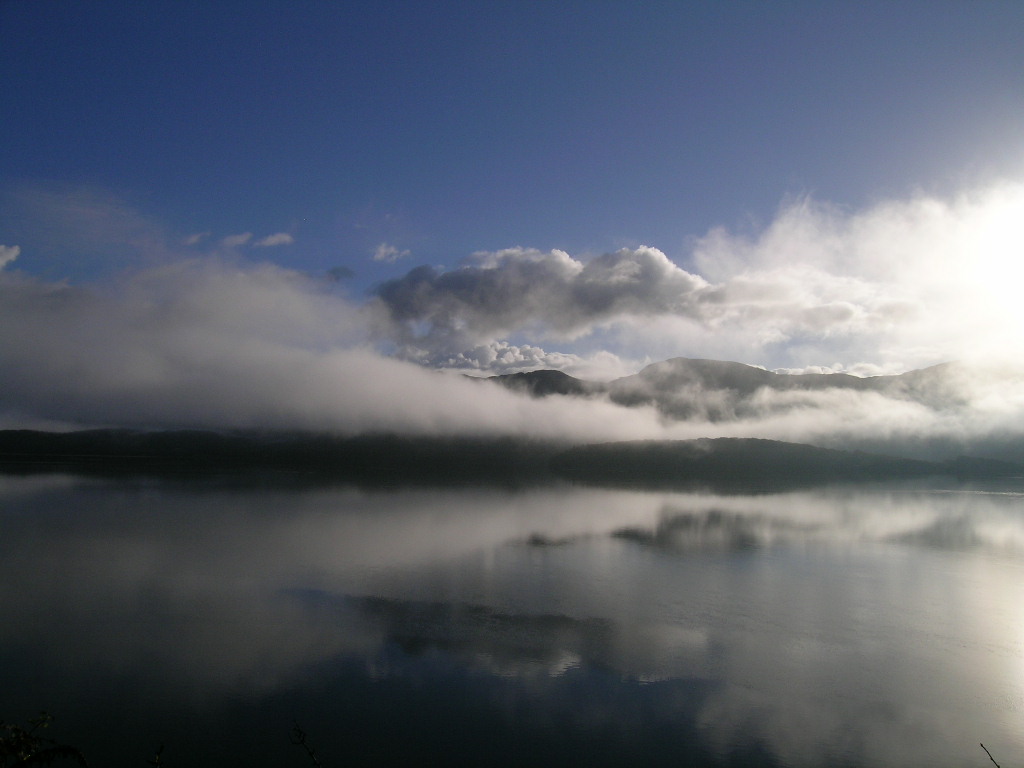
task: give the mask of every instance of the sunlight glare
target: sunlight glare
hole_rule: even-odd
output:
[[[1008,325],[1005,329],[1011,336],[1018,337],[1024,329],[1024,297],[1021,293],[1021,287],[1024,283],[1024,185],[1016,184],[993,195],[972,220],[965,235],[963,258],[966,276],[971,288],[975,290],[984,310]]]

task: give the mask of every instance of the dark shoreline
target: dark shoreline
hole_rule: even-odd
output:
[[[506,437],[422,437],[381,434],[342,436],[318,433],[283,432],[143,431],[103,429],[63,433],[0,429],[0,474],[70,473],[109,476],[205,477],[226,476],[248,481],[274,479],[288,483],[351,483],[375,486],[483,484],[516,487],[560,482],[609,487],[652,488],[785,488],[832,483],[857,483],[946,477],[960,481],[1018,478],[1024,476],[1024,466],[964,456],[941,463],[752,438],[726,438],[677,441],[648,441],[574,445]]]

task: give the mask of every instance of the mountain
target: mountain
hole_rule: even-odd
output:
[[[624,406],[653,405],[664,415],[676,419],[704,418],[710,421],[719,421],[750,416],[766,406],[754,400],[760,392],[819,392],[831,389],[873,393],[899,399],[912,400],[934,408],[965,404],[966,400],[961,383],[962,367],[949,363],[898,375],[860,377],[842,373],[813,373],[795,374],[777,373],[740,363],[699,359],[675,358],[647,366],[636,374],[611,381],[606,389],[612,401]],[[779,401],[775,408],[785,408],[784,401]]]
[[[607,382],[586,381],[551,369],[489,377],[492,381],[533,396],[567,395],[572,396],[607,396],[612,402],[626,407],[655,406],[663,416],[679,420],[700,418],[714,422],[748,416],[764,405],[754,400],[761,391],[784,392],[808,392],[834,389],[876,393],[884,396],[917,402],[932,408],[962,405],[967,402],[963,381],[967,370],[955,363],[946,363],[897,375],[862,377],[841,373],[785,374],[735,362],[680,357],[649,365],[637,373]]]
[[[557,370],[543,369],[534,371],[493,376],[488,378],[513,390],[527,393],[535,397],[542,397],[550,395],[562,395],[583,396],[602,392],[605,385],[595,382],[588,382],[574,377]]]

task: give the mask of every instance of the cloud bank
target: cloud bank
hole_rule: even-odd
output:
[[[1024,401],[1019,378],[972,382],[948,409],[862,391],[761,392],[738,407],[722,392],[686,391],[675,395],[702,405],[683,421],[650,407],[623,408],[601,399],[532,399],[456,375],[459,370],[490,373],[553,367],[596,379],[633,373],[644,362],[678,355],[863,373],[894,372],[957,358],[997,359],[1020,348],[1024,315],[1016,296],[1024,220],[1024,186],[1004,184],[946,201],[923,197],[881,204],[853,213],[803,199],[785,205],[770,226],[750,236],[716,229],[694,243],[686,269],[652,246],[624,249],[590,258],[524,248],[476,254],[456,268],[419,267],[383,284],[365,302],[345,298],[330,275],[312,276],[226,251],[196,258],[171,248],[183,238],[164,235],[136,213],[117,214],[104,198],[101,221],[132,222],[133,241],[146,255],[135,268],[85,284],[50,280],[11,268],[25,261],[25,243],[0,250],[0,418],[2,426],[92,425],[301,428],[356,432],[513,434],[579,440],[753,436],[911,452],[950,452],[994,437],[1005,446],[1024,434]],[[90,213],[88,233],[94,246],[109,239]],[[263,239],[286,245],[282,232]]]
[[[804,199],[787,202],[766,229],[750,236],[716,228],[694,243],[687,271],[654,247],[625,249],[584,260],[559,250],[512,249],[476,254],[454,270],[422,266],[380,286],[377,296],[386,309],[403,356],[434,366],[485,368],[504,362],[495,345],[515,345],[515,337],[527,337],[533,347],[512,353],[505,367],[547,365],[544,345],[574,346],[593,339],[628,357],[643,349],[649,359],[677,356],[727,358],[774,367],[825,365],[846,369],[867,365],[878,371],[899,371],[956,358],[1005,356],[1024,340],[1024,315],[1015,292],[1024,274],[1019,243],[1024,242],[1024,185],[1005,183],[947,200],[921,196],[909,200],[882,202],[858,213]]]
[[[554,438],[583,434],[593,438],[640,437],[657,429],[654,410],[626,413],[608,403],[555,404],[535,401],[458,376],[439,373],[376,353],[366,339],[373,313],[331,294],[330,283],[267,264],[207,259],[181,261],[130,275],[98,288],[45,282],[17,273],[0,272],[0,354],[6,362],[0,370],[0,412],[7,425],[53,422],[86,425],[308,428],[350,432],[385,430],[414,433],[534,434]]]

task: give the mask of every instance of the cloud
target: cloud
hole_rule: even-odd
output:
[[[778,344],[803,336],[842,337],[861,327],[898,319],[900,305],[878,301],[872,286],[863,286],[854,280],[838,280],[802,265],[784,265],[768,275],[740,273],[716,285],[676,265],[659,249],[644,247],[616,251],[583,262],[562,251],[543,252],[519,248],[475,255],[471,262],[449,272],[423,266],[380,286],[377,294],[393,322],[393,331],[405,346],[402,354],[441,366],[461,357],[472,360],[472,351],[520,333],[538,341],[572,342],[600,331],[634,341],[619,345],[623,349],[638,346],[646,337],[663,338],[677,355],[702,338],[711,346],[733,335],[746,339],[750,349]]]
[[[441,369],[478,371],[490,375],[520,372],[525,370],[556,369],[577,377],[601,381],[612,379],[635,372],[637,367],[634,361],[627,360],[604,350],[588,354],[549,352],[537,346],[527,344],[517,345],[502,341],[495,341],[462,351],[445,359],[428,355],[413,360],[422,364]]]
[[[561,250],[546,252],[521,248],[475,254],[471,262],[449,272],[424,265],[379,287],[377,295],[392,321],[392,329],[411,355],[426,353],[428,359],[459,353],[522,331],[538,338],[569,340],[591,332],[597,325],[630,316],[650,316],[668,313],[699,317],[702,313],[701,294],[709,287],[704,280],[677,267],[658,249],[644,247],[633,250],[624,249],[583,263]]]
[[[458,353],[436,367],[459,369],[472,369],[494,373],[502,373],[524,369],[549,368],[564,370],[579,364],[581,357],[571,354],[548,353],[539,347],[528,345],[515,345],[499,341],[483,345]],[[436,366],[440,361],[431,358],[428,363]]]
[[[271,247],[283,245],[289,245],[294,243],[294,237],[288,233],[284,232],[281,232],[269,235],[254,242],[253,245],[261,247]]]
[[[1018,245],[1024,237],[1024,184],[1004,182],[944,199],[924,195],[880,202],[861,211],[849,211],[807,199],[788,202],[769,226],[755,236],[737,235],[718,228],[696,242],[692,259],[697,268],[717,285],[726,311],[718,320],[717,328],[759,328],[762,343],[786,350],[784,363],[798,367],[843,358],[848,366],[859,361],[904,369],[952,358],[988,358],[1006,355],[1024,340],[1024,316],[1015,288],[1023,278]]]
[[[0,270],[0,424],[301,427],[325,430],[537,435],[580,440],[720,436],[756,436],[915,454],[947,454],[972,446],[1009,448],[1024,430],[1024,401],[1018,377],[972,380],[961,402],[940,408],[895,397],[856,392],[767,392],[739,399],[694,388],[672,394],[676,410],[626,409],[601,400],[533,400],[430,367],[484,374],[553,367],[587,378],[614,379],[652,361],[680,355],[737,360],[793,369],[890,373],[958,357],[1020,348],[1024,315],[1012,296],[1024,192],[1020,186],[1003,185],[944,201],[922,197],[851,212],[804,200],[788,203],[764,231],[742,235],[716,229],[695,242],[687,270],[653,247],[625,249],[587,259],[523,248],[478,253],[453,270],[422,266],[384,284],[363,304],[341,297],[336,279],[312,277],[267,263],[248,263],[229,250],[213,257],[184,258],[166,244],[181,241],[130,210],[94,196],[45,198],[51,211],[95,251],[118,237],[129,270],[96,277],[87,285]],[[2,259],[9,264],[18,246],[6,246]]]
[[[222,239],[221,244],[226,248],[230,249],[239,247],[246,244],[252,239],[252,232],[245,232],[238,234],[228,236]]]
[[[971,382],[967,397],[943,409],[877,393],[833,390],[756,393],[743,399],[689,388],[672,393],[670,400],[689,416],[680,421],[649,406],[626,408],[604,399],[550,398],[535,400],[499,387],[382,355],[371,346],[379,305],[355,305],[333,292],[334,283],[272,265],[211,258],[178,261],[88,286],[48,282],[16,272],[0,273],[0,426],[64,423],[82,426],[315,429],[347,433],[387,431],[409,434],[515,435],[577,441],[734,436],[772,438],[917,455],[955,455],[972,446],[994,455],[1012,448],[1024,432],[1024,395],[1016,379]],[[558,358],[530,345],[496,344],[479,348],[459,363],[478,371],[513,370],[524,364],[612,367],[622,361],[599,355]]]
[[[210,236],[211,232],[207,231],[192,234],[188,236],[182,241],[185,246],[191,247],[197,245]]]
[[[0,245],[0,270],[4,269],[9,264],[15,260],[20,254],[20,246],[12,246]]]
[[[0,422],[27,424],[33,420],[86,425],[309,428],[352,433],[383,430],[410,433],[514,434],[564,438],[572,434],[602,439],[644,437],[660,430],[654,409],[628,412],[604,402],[543,403],[455,375],[439,373],[376,353],[368,342],[373,313],[333,294],[332,283],[268,264],[240,264],[224,259],[193,259],[138,271],[101,285],[77,286],[0,272],[0,415]]]
[[[69,278],[107,276],[125,269],[150,266],[175,257],[180,237],[170,235],[161,223],[141,213],[110,192],[96,187],[76,187],[54,184],[36,184],[0,188],[0,220],[8,237],[15,239],[31,258],[26,261],[26,269]]]
[[[923,196],[884,202],[853,212],[805,198],[786,202],[766,229],[749,235],[718,228],[695,240],[687,261],[694,269],[684,270],[656,248],[625,249],[584,260],[559,250],[544,252],[519,247],[477,255],[451,271],[424,265],[382,285],[377,293],[406,356],[439,365],[463,357],[472,368],[473,350],[522,337],[532,345],[569,344],[600,338],[610,351],[637,358],[637,349],[654,358],[674,355],[724,357],[774,367],[799,368],[837,361],[849,369],[866,365],[883,370],[903,370],[961,357],[1003,354],[1024,344],[1024,311],[1016,293],[1024,277],[1017,245],[1024,240],[1024,184],[1002,183],[947,199]]]
[[[409,256],[411,252],[410,250],[400,250],[395,246],[382,242],[376,248],[372,257],[374,261],[390,263],[393,263],[402,258]]]
[[[1024,307],[1015,293],[1024,276],[1014,244],[1024,241],[1024,184],[1003,182],[944,198],[925,195],[882,201],[855,211],[806,198],[785,201],[772,221],[757,231],[710,230],[674,261],[653,246],[627,249],[591,257],[522,248],[477,253],[452,269],[422,266],[380,286],[373,300],[373,338],[403,357],[430,366],[502,371],[548,366],[571,370],[596,356],[640,363],[677,356],[738,360],[771,368],[803,369],[823,365],[847,371],[897,372],[953,359],[1004,356],[1024,343]],[[32,188],[3,193],[0,213],[17,225],[10,235],[32,253],[31,272],[91,277],[175,261],[182,238],[102,191]],[[286,233],[275,233],[254,242],[249,232],[223,239],[225,249],[281,240]],[[390,260],[408,254],[382,241],[376,255]]]

